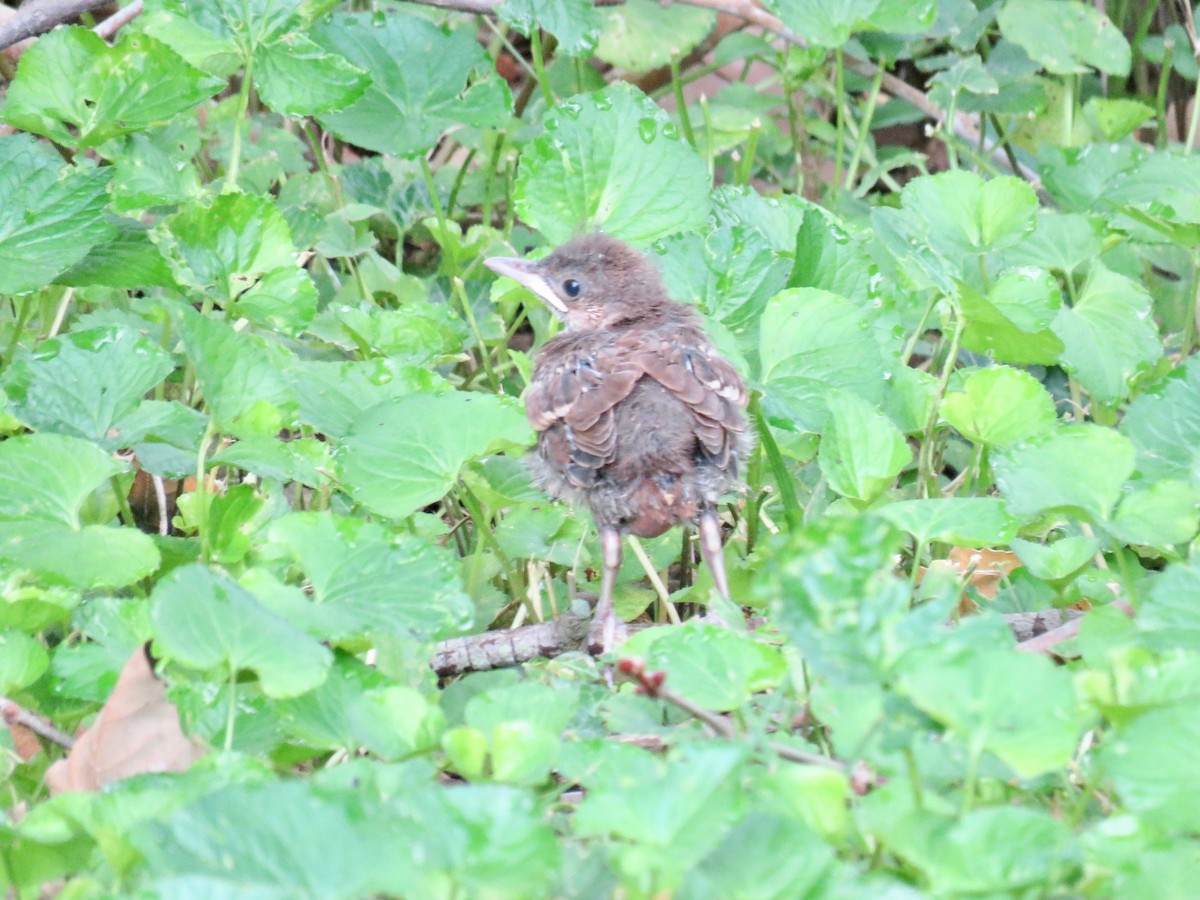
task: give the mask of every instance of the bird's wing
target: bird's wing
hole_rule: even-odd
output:
[[[543,458],[577,486],[585,487],[593,483],[599,470],[612,461],[616,448],[613,408],[628,396],[644,373],[615,340],[598,343],[570,343],[554,348],[547,344],[545,359],[536,369],[526,397],[527,415],[533,427],[540,434],[539,449]]]
[[[718,467],[725,468],[733,445],[731,436],[745,431],[746,423],[742,411],[749,401],[745,384],[734,368],[703,339],[685,334],[686,335],[649,344],[636,358],[644,372],[690,407],[694,415],[694,434],[706,453]]]

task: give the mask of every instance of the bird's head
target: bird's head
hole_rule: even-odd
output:
[[[593,234],[571,240],[543,259],[533,261],[516,258],[495,257],[485,260],[485,264],[496,273],[512,278],[539,296],[564,323],[568,331],[582,331],[618,327],[658,316],[669,302],[656,269],[633,248],[614,238],[600,234]]]

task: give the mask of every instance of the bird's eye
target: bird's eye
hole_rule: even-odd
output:
[[[566,295],[571,298],[576,298],[580,294],[582,287],[579,281],[573,279],[569,279],[563,282],[563,290]]]

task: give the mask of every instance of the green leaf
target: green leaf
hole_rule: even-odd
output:
[[[1160,481],[1148,485],[1123,496],[1111,521],[1105,527],[1122,542],[1164,548],[1190,541],[1200,528],[1200,491],[1186,482]]]
[[[147,872],[156,879],[148,883],[149,892],[158,896],[255,897],[259,898],[318,897],[340,900],[381,893],[381,871],[389,868],[396,842],[390,827],[369,823],[350,796],[330,795],[303,781],[232,786],[209,794],[163,816],[140,823],[134,834],[134,843],[145,855]]]
[[[880,4],[880,0],[848,0],[838,3],[826,3],[819,0],[773,0],[767,6],[779,16],[790,30],[821,47],[834,48],[842,46],[859,23],[871,15]]]
[[[966,323],[962,337],[963,348],[979,353],[988,353],[1001,362],[1029,365],[1049,365],[1057,363],[1063,350],[1063,343],[1051,328],[1062,307],[1061,292],[1055,279],[1045,271],[1020,269],[1007,271],[993,282],[986,298],[965,283],[959,282],[961,311]]]
[[[342,437],[347,433],[360,412],[384,401],[397,399],[413,393],[435,393],[452,389],[449,384],[427,368],[404,364],[391,358],[376,358],[353,362],[299,361],[288,367],[286,373],[299,400],[301,420],[323,434],[333,437]]]
[[[974,647],[944,645],[915,653],[904,665],[899,685],[916,706],[953,732],[963,744],[993,752],[1021,778],[1031,778],[1060,768],[1071,758],[1079,736],[1074,688],[1069,674],[1042,656],[1015,653],[1008,649],[984,650]]]
[[[463,463],[485,455],[494,448],[527,446],[533,441],[530,429],[518,406],[510,400],[490,395],[457,391],[443,394],[419,394],[369,408],[355,421],[338,454],[339,472],[351,495],[375,512],[398,519],[442,498],[453,487]]]
[[[883,399],[885,380],[882,354],[870,331],[868,318],[858,307],[848,301],[822,290],[802,288],[781,292],[767,304],[760,321],[760,351],[761,375],[768,397],[779,400],[787,409],[796,430],[818,432],[823,429],[829,415],[826,397],[833,388],[849,391],[875,403]]]
[[[225,86],[224,81],[204,74],[154,38],[134,31],[125,32],[112,47],[86,27],[57,28],[23,54],[18,71],[8,91],[3,117],[12,126],[44,135],[63,145],[83,149],[96,147],[117,136],[140,131],[167,120],[199,104]]]
[[[686,875],[678,896],[696,898],[739,897],[750,885],[764,897],[816,897],[824,890],[827,878],[836,865],[832,850],[815,832],[797,826],[795,821],[753,811],[724,837],[722,843]]]
[[[148,229],[126,221],[121,223],[116,237],[92,247],[84,258],[55,279],[56,283],[74,287],[105,286],[128,290],[144,290],[149,287],[177,287],[168,264],[149,237]]]
[[[1127,98],[1108,99],[1094,96],[1084,106],[1085,114],[1105,141],[1120,141],[1155,116],[1154,108],[1143,103]]]
[[[1200,705],[1193,699],[1145,713],[1107,740],[1099,755],[1100,765],[1112,780],[1118,795],[1129,810],[1152,820],[1157,828],[1190,830],[1194,826],[1196,809],[1200,802],[1200,774],[1195,766],[1189,764],[1191,749],[1200,738]]]
[[[442,549],[414,536],[392,537],[374,523],[329,515],[294,513],[272,523],[270,542],[282,546],[311,582],[317,606],[312,613],[323,621],[324,634],[333,637],[390,635],[423,639],[441,638],[462,631],[471,623],[472,606],[463,591],[454,560]]]
[[[327,649],[261,605],[254,596],[229,577],[196,563],[172,570],[156,585],[151,600],[151,621],[157,651],[190,668],[206,670],[221,668],[232,674],[246,668],[255,671],[264,692],[269,697],[293,697],[312,689],[324,681],[333,657]]]
[[[301,116],[336,112],[360,99],[371,79],[361,70],[339,55],[328,53],[307,37],[294,33],[255,48],[255,80],[261,97],[268,106],[284,115]]]
[[[920,870],[930,892],[945,896],[1009,896],[1038,891],[1043,885],[1069,883],[1079,864],[1079,854],[1069,827],[1044,810],[1012,806],[999,806],[971,811],[959,820],[920,809],[897,817],[882,839],[884,844]]]
[[[1011,541],[1011,547],[1023,564],[1037,578],[1049,581],[1066,578],[1074,574],[1090,561],[1100,548],[1100,542],[1097,538],[1084,535],[1074,535],[1062,538],[1050,544],[1037,544],[1030,541],[1015,539]]]
[[[297,267],[296,252],[286,220],[269,198],[247,194],[222,194],[207,205],[192,203],[170,218],[156,231],[155,238],[171,265],[179,282],[236,313],[267,327],[294,334],[310,322],[316,307],[316,290],[306,273]]]
[[[154,343],[128,327],[106,326],[76,332],[40,343],[32,353],[19,356],[5,374],[3,384],[10,398],[12,411],[32,429],[82,437],[110,451],[128,447],[145,438],[145,431],[137,427],[135,414],[142,403],[144,394],[161,382],[174,368],[171,358]]]
[[[125,468],[95,445],[80,439],[47,434],[15,437],[0,443],[0,558],[58,581],[90,588],[122,587],[148,575],[159,565],[159,554],[151,538],[139,530],[84,523],[81,510],[90,496]]]
[[[658,850],[653,856],[639,855],[646,865],[662,869],[665,877],[677,882],[694,861],[706,854],[717,842],[724,823],[736,817],[743,802],[739,783],[745,751],[736,745],[694,743],[662,760],[642,751],[611,754],[608,765],[603,765],[584,777],[587,793],[575,812],[575,833],[582,836],[615,837]]]
[[[987,547],[1011,543],[1020,525],[1006,510],[1002,499],[987,497],[951,497],[901,501],[878,507],[875,512],[898,527],[913,535],[919,544],[940,541],[968,547]]]
[[[115,174],[113,181],[113,207],[122,212],[139,212],[151,207],[174,205],[201,194],[199,174],[192,162],[200,146],[200,131],[198,122],[185,118],[175,118],[164,126],[128,135],[119,143],[120,149],[112,151]],[[166,264],[159,256],[160,264]]]
[[[1004,366],[971,371],[962,384],[962,391],[948,394],[945,398],[941,411],[945,420],[969,440],[990,446],[1003,447],[1050,432],[1057,422],[1053,399],[1038,380],[1026,372]]]
[[[412,688],[393,684],[377,670],[345,654],[338,654],[329,675],[319,687],[297,698],[281,701],[275,704],[287,731],[310,745],[323,748],[352,750],[363,746],[387,760],[427,751],[438,746],[445,719],[438,707],[432,705]]]
[[[1052,327],[1064,344],[1062,360],[1064,366],[1102,403],[1114,403],[1129,396],[1129,380],[1161,358],[1163,350],[1151,313],[1152,298],[1142,286],[1095,263],[1077,300],[1072,307],[1060,309]]]
[[[903,435],[891,421],[858,395],[837,390],[828,392],[829,420],[822,437],[818,460],[821,470],[833,490],[845,497],[866,504],[874,500],[890,487],[896,477],[912,460],[912,453]]]
[[[578,233],[601,229],[613,236],[640,245],[675,232],[701,228],[707,218],[708,171],[694,150],[681,139],[664,111],[642,93],[626,83],[617,83],[591,95],[583,95],[564,100],[545,117],[545,133],[529,144],[523,152],[515,190],[516,213],[554,243],[562,243]]]
[[[236,331],[218,318],[202,316],[190,308],[173,309],[175,325],[183,340],[186,352],[195,369],[197,381],[219,429],[239,436],[274,435],[289,422],[296,406],[294,396],[282,373],[290,361],[290,354],[276,343],[267,341],[259,336]]]
[[[1020,46],[1050,73],[1061,75],[1087,72],[1090,65],[1112,75],[1125,76],[1130,72],[1131,49],[1120,29],[1101,11],[1076,0],[1008,0],[999,12],[998,22],[1004,36]]]
[[[1132,441],[1137,450],[1137,471],[1148,480],[1178,479],[1190,481],[1195,485],[1200,477],[1200,357],[1192,356],[1162,384],[1136,398],[1128,407],[1119,429]]]
[[[870,284],[873,266],[863,241],[851,237],[834,216],[819,207],[813,206],[805,209],[802,222],[796,233],[792,272],[787,281],[788,288],[818,288],[858,302],[866,301],[871,293]]]
[[[1006,252],[1005,259],[1015,266],[1031,266],[1054,270],[1070,275],[1083,266],[1091,264],[1102,252],[1103,242],[1096,223],[1083,215],[1057,212],[1043,209],[1037,215],[1035,230],[1023,241]],[[1060,304],[1056,303],[1053,309],[1057,310]],[[1007,271],[1002,278],[1011,274]]]
[[[0,136],[0,293],[13,294],[39,289],[85,257],[93,246],[112,237],[114,230],[102,217],[107,202],[106,190],[112,172],[104,170],[85,170],[63,165],[62,160],[51,148],[26,135]]]
[[[690,622],[681,627],[646,629],[633,636],[622,648],[622,653],[645,658],[648,668],[666,672],[668,686],[698,705],[715,710],[733,710],[748,702],[753,694],[776,687],[785,674],[786,666],[778,650],[720,626]]]
[[[39,679],[49,666],[49,656],[46,650],[36,638],[18,632],[0,631],[0,694],[10,695],[27,687]]]
[[[974,256],[1011,246],[1032,230],[1038,205],[1035,192],[1027,182],[1015,177],[1000,177],[987,181],[966,170],[953,170],[936,175],[919,177],[906,185],[902,194],[903,209],[927,225],[929,241],[935,249],[954,263],[975,268]]]
[[[754,326],[768,301],[784,287],[787,281],[790,262],[785,255],[771,248],[760,233],[738,226],[724,226],[707,234],[689,233],[670,237],[656,245],[657,255],[651,257],[662,274],[664,285],[672,299],[696,305],[711,317],[720,320],[736,334]]]
[[[520,33],[528,37],[534,28],[540,28],[554,35],[558,41],[559,50],[571,55],[580,55],[592,51],[600,37],[604,22],[603,13],[592,3],[585,0],[504,0],[496,14]]]
[[[770,553],[754,586],[756,595],[771,604],[774,620],[802,655],[814,678],[840,685],[877,682],[888,672],[906,646],[897,633],[909,610],[911,595],[908,586],[893,578],[892,554],[899,551],[904,536],[883,519],[872,515],[859,515],[842,519],[828,519],[773,541]]]
[[[506,89],[493,73],[484,78],[481,74],[492,66],[473,29],[447,31],[423,19],[398,13],[378,16],[372,13],[340,13],[315,25],[311,36],[320,46],[336,52],[369,75],[371,80],[360,99],[342,110],[318,115],[320,123],[343,140],[375,151],[409,157],[425,153],[441,134],[476,116],[481,91],[490,99],[482,108],[487,115],[504,116],[511,104]],[[471,89],[463,92],[474,75],[479,77]]]
[[[1081,512],[1094,522],[1107,521],[1121,494],[1122,487],[1134,470],[1134,448],[1127,438],[1112,430],[1092,425],[1074,425],[1060,428],[1050,434],[998,451],[993,459],[998,484],[1011,512],[1021,518],[1030,518],[1042,512],[1055,509],[1072,509]]]
[[[716,13],[710,10],[692,7],[668,9],[651,0],[629,0],[604,11],[603,28],[595,54],[609,64],[634,72],[643,72],[669,65],[672,56],[685,57],[710,33],[716,22]]]

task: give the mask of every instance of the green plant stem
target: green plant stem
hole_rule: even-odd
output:
[[[749,412],[756,424],[760,441],[777,484],[782,502],[789,531],[796,531],[803,526],[803,511],[798,501],[792,479],[781,453],[761,409],[759,397],[756,393],[749,402]]]
[[[1193,151],[1196,142],[1198,126],[1200,126],[1200,78],[1198,78],[1196,88],[1193,94],[1193,101],[1190,121],[1184,146],[1184,153],[1189,154]]]
[[[240,165],[240,158],[244,127],[248,111],[250,94],[252,89],[253,69],[253,55],[249,54],[245,60],[243,74],[238,97],[238,110],[233,125],[233,131],[231,141],[230,158],[226,173],[224,191],[236,191]]]
[[[842,180],[842,171],[845,140],[845,109],[844,62],[842,50],[840,46],[835,50],[835,87],[836,121],[835,167],[834,176],[830,184],[831,200],[835,197]]]
[[[465,178],[467,171],[478,152],[477,148],[472,148],[465,159],[460,166],[449,196],[447,203],[447,215],[453,217],[454,212],[458,196]],[[484,222],[485,225],[490,223]]]
[[[197,454],[196,475],[196,491],[203,494],[207,494],[206,481],[206,460],[210,444],[216,432],[211,414],[201,438]],[[207,523],[209,507],[209,498],[205,497],[197,506],[196,513],[198,518],[197,525],[200,543],[200,552],[199,556],[202,561],[207,559],[208,542]]]
[[[231,670],[228,685],[229,696],[223,748],[226,753],[232,750],[237,710],[237,668],[231,666]]]
[[[907,366],[915,350],[916,345],[925,332],[927,323],[937,303],[939,296],[935,294],[928,303],[913,333],[902,352],[901,359],[902,364]]]
[[[465,291],[465,286],[462,278],[456,275],[452,279],[452,291],[459,300],[465,318],[479,348],[480,361],[490,386],[495,393],[501,393],[501,384],[491,364],[491,351],[484,341],[469,299]]]
[[[545,71],[543,55],[543,49],[540,29],[535,27],[530,30],[530,46],[533,66],[539,86],[542,92],[547,109],[554,108],[554,98]]]
[[[1170,78],[1171,68],[1169,63],[1162,66],[1155,96],[1155,104],[1157,127],[1156,148],[1161,150],[1166,148],[1168,141],[1167,96]]]
[[[915,808],[924,809],[923,797],[919,769],[916,757],[911,744],[907,744],[903,751],[909,776]]]
[[[120,514],[126,526],[133,527],[138,527],[128,499],[128,492],[122,490],[118,480],[119,476],[114,475],[109,480],[113,493],[118,504]]]
[[[428,160],[425,156],[419,157],[422,174],[430,197],[430,201],[433,208],[441,230],[446,232],[447,226],[447,218],[445,210],[441,203],[433,173]]]
[[[491,529],[488,519],[478,498],[465,482],[460,479],[458,491],[459,497],[474,522],[478,545],[485,544],[494,553],[501,564],[510,587],[516,597],[522,596],[517,590],[519,583],[511,561],[503,550]]]
[[[845,185],[846,190],[850,190],[854,184],[855,178],[865,147],[869,140],[871,125],[876,107],[884,72],[881,64],[877,70],[871,86],[859,128],[859,132],[850,161],[847,167]]]
[[[7,371],[15,356],[23,332],[32,314],[35,301],[31,295],[20,302],[14,297],[11,301],[14,306],[15,318],[12,335],[2,361],[0,361],[0,371]]]
[[[757,147],[761,131],[761,121],[756,118],[752,124],[750,133],[747,139],[744,156],[736,166],[734,178],[734,183],[738,185],[748,185],[754,170],[754,162],[757,151]]]
[[[973,738],[970,743],[968,751],[968,766],[963,788],[963,795],[960,814],[965,815],[973,809],[975,801],[975,796],[977,789],[979,770],[984,749],[982,741],[978,738]]]
[[[684,137],[692,148],[696,147],[696,140],[686,103],[683,90],[683,82],[681,77],[680,58],[678,54],[672,54],[670,60],[671,87],[673,91],[682,130]]]
[[[941,406],[945,396],[950,378],[955,366],[962,334],[965,327],[965,319],[955,311],[955,320],[951,339],[927,422],[921,446],[918,468],[918,499],[926,499],[929,495],[929,485],[933,477],[934,446]]]
[[[712,180],[714,173],[715,164],[714,155],[712,149],[714,145],[713,136],[713,129],[710,109],[706,96],[701,96],[699,103],[705,127],[706,142],[709,152],[705,154],[707,164],[709,179]]]
[[[746,552],[748,556],[753,551],[758,539],[760,519],[760,512],[763,501],[762,478],[763,471],[762,462],[763,454],[760,448],[756,448],[752,454],[747,469],[747,484],[750,499],[746,502]]]

